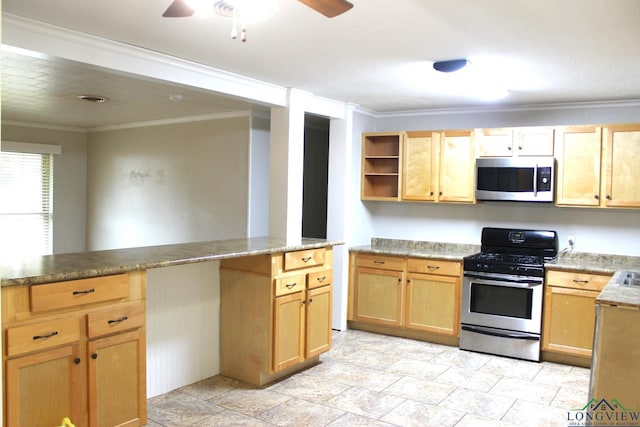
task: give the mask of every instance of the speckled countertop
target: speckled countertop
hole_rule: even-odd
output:
[[[188,243],[86,252],[33,257],[14,261],[0,260],[0,286],[30,285],[60,281],[94,277],[146,269],[222,259],[341,245],[344,242],[319,239],[303,238],[299,245],[287,245],[284,240],[265,237]]]
[[[378,238],[371,238],[371,245],[366,245],[351,247],[348,249],[352,252],[372,253],[384,255],[399,256],[409,256],[417,258],[444,259],[461,261],[464,257],[480,251],[480,245],[447,243],[423,241],[400,240],[396,239]]]
[[[615,282],[621,271],[640,271],[640,257],[604,254],[573,252],[563,252],[554,260],[545,264],[546,267],[568,271],[578,271],[603,274],[613,274],[614,276],[599,296],[597,302],[640,307],[640,287],[627,286],[619,285]],[[422,258],[445,259],[462,261],[464,257],[480,251],[480,245],[403,240],[382,238],[372,238],[370,244],[348,248],[351,252],[374,253],[384,255],[407,256]]]

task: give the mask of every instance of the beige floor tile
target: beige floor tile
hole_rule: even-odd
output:
[[[490,359],[486,364],[482,366],[482,372],[498,375],[504,377],[517,378],[530,381],[539,373],[543,365],[537,362],[533,362],[496,356]]]
[[[309,375],[316,376],[343,384],[359,387],[363,387],[371,390],[378,391],[382,390],[398,380],[403,376],[391,373],[351,364],[343,363],[333,363],[329,364],[318,365],[311,369],[304,371]]]
[[[338,419],[345,411],[310,402],[300,399],[292,399],[257,415],[257,418],[279,426],[304,426],[309,427],[320,426],[324,426]]]
[[[285,402],[293,397],[271,391],[259,389],[235,389],[213,398],[209,401],[222,407],[236,411],[246,415],[254,417],[259,414]]]
[[[402,357],[390,352],[381,352],[377,350],[365,349],[360,349],[342,357],[342,360],[347,363],[362,366],[369,367],[373,369],[383,370],[400,360]]]
[[[455,386],[445,384],[441,384],[428,380],[411,377],[405,377],[383,390],[384,393],[393,395],[398,397],[415,400],[436,405],[441,402],[455,390]]]
[[[430,360],[435,363],[462,368],[468,370],[478,370],[491,359],[491,356],[484,354],[461,350],[454,347],[450,347]]]
[[[502,378],[489,392],[492,394],[526,400],[527,401],[549,405],[555,397],[560,387],[543,384],[538,384],[514,378]]]
[[[515,424],[504,421],[483,417],[473,414],[466,414],[461,421],[457,423],[455,427],[523,427],[524,424]]]
[[[301,373],[270,386],[269,390],[300,399],[306,400],[311,402],[322,403],[338,395],[351,387],[351,386],[331,380],[315,376],[308,375]]]
[[[242,382],[221,376],[217,376],[180,388],[178,391],[203,400],[207,400],[236,388],[246,388],[246,385]]]
[[[148,401],[147,410],[149,420],[167,426],[189,426],[202,420],[212,415],[222,412],[225,409],[219,406],[183,393],[179,391],[174,391],[163,395],[154,397]]]
[[[328,427],[352,427],[356,426],[371,427],[389,427],[394,425],[378,420],[351,413],[346,413],[332,423],[328,424]]]
[[[514,404],[501,420],[527,427],[566,427],[568,423],[567,420],[567,411],[559,408],[556,408],[541,404],[523,400],[517,400]]]
[[[353,387],[340,395],[326,402],[326,405],[345,411],[375,419],[379,418],[393,409],[403,402],[403,398],[398,397],[383,393],[366,389],[358,388]]]
[[[579,371],[560,369],[544,366],[532,381],[537,384],[545,384],[572,389],[588,389],[590,377],[589,371]]]
[[[585,406],[589,400],[588,387],[580,390],[569,389],[561,387],[558,392],[556,396],[551,403],[550,407],[551,406],[568,410],[581,408]]]
[[[435,362],[405,358],[404,358],[391,365],[386,368],[386,371],[397,374],[426,379],[433,379],[450,368],[449,366],[435,363]]]
[[[465,414],[464,412],[428,404],[411,400],[406,400],[390,412],[381,418],[381,420],[402,426],[429,427],[442,427],[455,426],[462,418]]]
[[[483,369],[475,371],[451,367],[433,380],[436,382],[453,385],[473,390],[482,391],[486,392],[496,385],[501,378],[500,376],[489,373],[485,373]]]
[[[273,424],[230,410],[225,410],[222,412],[202,420],[197,423],[197,427],[228,427],[232,426],[239,427],[243,426],[252,427],[272,427]]]
[[[439,404],[440,406],[481,416],[498,420],[502,418],[515,402],[514,398],[492,395],[487,393],[460,388],[458,388]]]

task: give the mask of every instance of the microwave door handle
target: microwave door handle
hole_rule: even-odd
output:
[[[538,166],[537,162],[534,169],[533,180],[533,189],[534,197],[537,197],[537,191],[538,193],[537,186],[537,178],[538,170]]]

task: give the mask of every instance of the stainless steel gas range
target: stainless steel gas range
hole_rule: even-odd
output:
[[[481,252],[464,258],[464,275],[461,305],[461,328],[460,349],[470,350],[536,361],[540,361],[540,351],[544,273],[544,263],[556,257],[558,252],[558,237],[555,231],[496,228],[487,227],[482,229],[481,244]]]

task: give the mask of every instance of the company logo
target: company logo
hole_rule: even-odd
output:
[[[588,426],[591,427],[625,427],[640,426],[640,411],[632,410],[625,407],[615,398],[609,401],[605,399],[597,400],[594,398],[581,408],[568,411],[567,416],[568,427]]]

